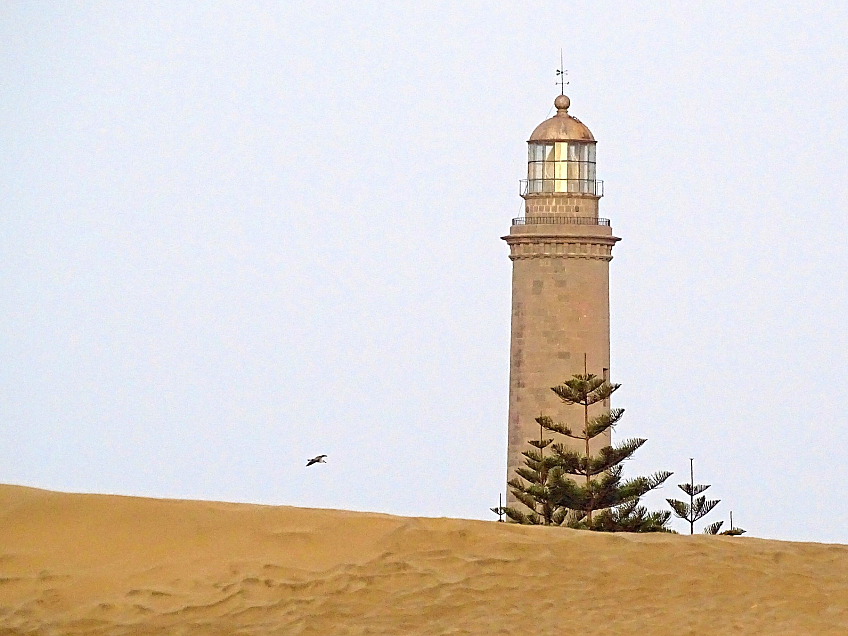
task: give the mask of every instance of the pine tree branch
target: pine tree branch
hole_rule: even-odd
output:
[[[591,394],[597,389],[607,383],[593,374],[576,374],[562,385],[551,388],[555,392],[561,400],[567,404],[575,404],[588,405],[593,403]]]
[[[557,506],[573,510],[584,510],[588,499],[587,493],[584,486],[580,486],[573,480],[566,476],[563,476],[551,485],[550,492],[550,500]]]
[[[517,490],[524,491],[526,486],[522,480],[517,478],[513,478],[506,483],[510,488],[510,490]]]
[[[524,524],[529,524],[527,517],[524,513],[520,511],[510,507],[504,507],[504,514],[515,523]]]
[[[594,518],[589,529],[610,532],[672,532],[666,526],[671,515],[670,511],[648,511],[644,506],[638,505],[637,500],[617,507],[604,510]]]
[[[586,529],[586,514],[580,510],[571,510],[562,524],[567,527],[575,529]]]
[[[613,501],[610,505],[616,505],[634,499],[638,499],[657,487],[669,476],[665,473],[658,473],[650,477],[636,477],[618,485],[616,491],[620,501]]]
[[[626,439],[620,444],[614,447],[610,446],[600,449],[599,454],[588,460],[586,470],[583,474],[595,475],[600,474],[608,470],[612,467],[630,458],[647,440],[640,438]]]
[[[673,475],[673,472],[667,471],[659,471],[647,478],[650,484],[650,491],[660,487],[665,481]]]
[[[560,443],[552,444],[552,451],[557,462],[557,466],[565,473],[573,475],[585,475],[586,458],[572,449],[566,447]]]
[[[515,490],[517,491],[513,491],[513,495],[523,504],[530,510],[534,512],[536,511],[536,501],[531,495],[524,491],[519,491]]]
[[[552,437],[551,439],[533,440],[529,440],[528,443],[532,446],[536,448],[543,449],[549,446],[554,441]]]
[[[551,517],[551,522],[555,525],[562,525],[566,518],[568,514],[568,509],[561,507],[557,507],[554,511]]]
[[[522,451],[522,455],[526,458],[534,462],[540,462],[544,456],[538,451],[533,449],[527,449],[529,450]]]
[[[588,397],[590,405],[609,399],[612,394],[620,387],[620,384],[614,384],[604,381],[604,382],[591,391]]]
[[[524,467],[518,467],[514,470],[516,474],[531,484],[539,480],[539,471]],[[509,482],[508,485],[512,485]]]
[[[695,498],[693,507],[694,513],[693,521],[698,521],[709,513],[721,500],[708,500],[703,496]]]
[[[687,483],[685,484],[679,484],[678,487],[689,496],[696,496],[708,489],[711,485],[695,485]]]
[[[689,522],[694,521],[690,517],[690,507],[688,503],[673,499],[666,499],[676,516]]]
[[[717,521],[707,526],[704,530],[704,534],[715,535],[719,534],[719,531],[723,524],[723,521]]]
[[[591,439],[597,436],[616,425],[623,415],[625,409],[612,409],[590,419],[588,429],[585,433]]]
[[[584,439],[579,435],[575,434],[569,427],[563,424],[554,422],[552,420],[548,420],[548,423],[541,426],[546,429],[555,432],[574,439]]]

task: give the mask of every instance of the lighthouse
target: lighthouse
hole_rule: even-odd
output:
[[[586,125],[569,113],[570,101],[564,94],[555,98],[556,114],[536,127],[528,141],[527,178],[520,181],[525,216],[513,219],[508,236],[502,237],[509,246],[512,263],[512,296],[507,465],[507,480],[515,476],[514,469],[523,464],[522,452],[530,448],[528,440],[539,439],[540,430],[535,420],[542,413],[576,428],[582,428],[582,411],[578,414],[575,407],[563,404],[550,389],[584,370],[608,378],[610,361],[609,266],[616,241],[609,220],[599,215],[599,202],[603,195],[603,182],[596,179],[596,140]],[[610,443],[610,431],[592,441],[591,453]],[[545,432],[566,445],[575,441]],[[510,492],[506,502],[512,506],[516,501]],[[607,403],[594,409],[609,408]]]

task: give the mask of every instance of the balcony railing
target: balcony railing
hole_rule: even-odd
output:
[[[605,218],[589,217],[574,217],[552,216],[534,216],[530,217],[520,217],[512,219],[512,225],[525,225],[548,224],[553,224],[557,225],[562,224],[587,225],[610,226],[610,220]]]
[[[579,179],[524,179],[520,181],[520,192],[521,196],[536,194],[552,194],[556,193],[571,194],[586,194],[599,197],[604,196],[604,182],[601,180]]]

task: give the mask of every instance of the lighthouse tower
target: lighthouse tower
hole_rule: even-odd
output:
[[[608,376],[610,362],[609,264],[615,242],[609,220],[599,217],[599,201],[603,194],[603,182],[596,180],[596,142],[588,127],[568,113],[570,99],[562,94],[555,99],[556,114],[536,127],[529,139],[527,180],[521,180],[521,195],[525,201],[525,216],[513,219],[509,235],[502,238],[508,243],[513,264],[507,479],[515,476],[514,469],[523,464],[522,452],[531,448],[527,441],[539,438],[540,430],[535,418],[543,414],[582,430],[582,410],[563,404],[550,389],[586,369],[592,374]],[[595,439],[592,451],[609,444],[609,432]],[[507,498],[509,505],[516,502],[510,493]],[[575,442],[564,437],[556,441]],[[546,431],[546,436],[561,437]]]

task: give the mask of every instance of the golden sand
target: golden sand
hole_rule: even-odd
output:
[[[409,518],[342,511],[95,495],[64,494],[13,486],[0,486],[0,635],[352,635],[605,635],[848,635],[848,546],[706,536],[605,534],[454,519]]]

